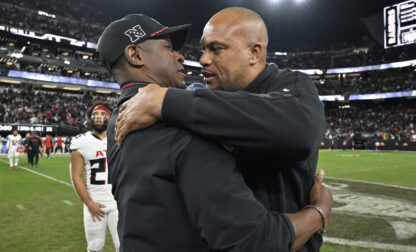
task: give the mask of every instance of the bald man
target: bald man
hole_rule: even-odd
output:
[[[274,64],[266,62],[268,38],[266,26],[258,14],[248,9],[234,7],[225,9],[215,14],[206,25],[200,42],[203,49],[203,54],[200,59],[204,80],[209,87],[219,87],[228,92],[204,89],[190,91],[149,85],[122,106],[116,129],[116,139],[121,145],[128,132],[148,127],[159,121],[169,126],[178,127],[221,143],[224,147],[235,155],[238,167],[248,185],[258,200],[269,210],[286,213],[294,213],[306,207],[313,207],[322,217],[322,228],[326,227],[326,220],[330,213],[332,205],[308,206],[318,159],[319,144],[325,128],[324,106],[311,79],[303,73],[286,69],[280,69]],[[305,244],[299,251],[318,251],[322,243],[321,233],[315,233]],[[291,219],[294,227],[298,224]]]

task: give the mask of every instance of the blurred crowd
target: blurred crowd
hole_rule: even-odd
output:
[[[0,111],[0,122],[27,124],[51,124],[68,125],[79,128],[81,130],[87,127],[86,112],[94,100],[101,99],[113,102],[115,104],[117,98],[113,95],[100,95],[86,91],[82,92],[72,92],[60,90],[47,90],[28,85],[0,85],[0,98],[1,102]]]
[[[325,137],[329,139],[339,138],[346,139],[350,139],[359,134],[363,134],[383,140],[389,140],[408,141],[412,136],[416,134],[416,100],[394,99],[390,101],[378,102],[352,102],[347,105],[333,104],[326,103],[326,112],[328,127]]]
[[[99,95],[88,91],[78,92],[73,92],[61,90],[48,90],[28,85],[0,85],[0,97],[1,102],[0,111],[0,122],[28,124],[45,124],[68,125],[84,130],[88,127],[85,113],[93,100],[102,99],[112,102],[115,106],[117,95]],[[394,139],[400,140],[407,139],[416,134],[415,130],[416,118],[416,101],[405,99],[393,99],[385,101],[371,102],[356,101],[344,104],[342,103],[325,103],[327,120],[328,125],[325,138],[351,138],[357,134],[372,134],[375,136],[381,137],[385,140]]]
[[[110,13],[105,13],[101,10],[92,7],[80,2],[57,0],[61,3],[56,5],[56,1],[48,0],[44,1],[36,0],[32,1],[14,0],[5,0],[0,3],[0,8],[2,15],[0,15],[0,24],[24,29],[41,33],[49,33],[74,38],[83,41],[87,41],[97,43],[99,37],[106,25],[118,18]],[[279,47],[274,45],[269,45],[269,50],[268,61],[277,63],[281,68],[304,69],[309,69],[314,68],[322,69],[357,66],[373,65],[378,64],[414,59],[416,52],[416,46],[406,46],[393,48],[386,50],[368,37],[364,36],[360,41],[347,41],[329,46],[329,48],[288,48],[287,55],[275,55],[275,50],[279,51]],[[186,59],[191,60],[198,61],[201,54],[201,49],[198,40],[193,39],[188,42],[182,51]],[[56,16],[54,18],[39,14],[38,11],[45,11]],[[90,59],[96,62],[96,57]]]
[[[0,62],[0,67],[6,68],[10,70],[17,70],[69,77],[98,80],[103,81],[114,82],[113,78],[104,68],[99,65],[97,55],[94,51],[88,50],[82,50],[79,48],[60,46],[60,43],[42,43],[21,39],[5,37],[0,36],[0,57],[9,58],[9,61]]]
[[[41,34],[49,33],[74,38],[78,40],[96,43],[105,26],[117,17],[80,2],[57,0],[1,0],[0,5],[0,24],[37,32]],[[103,81],[114,82],[113,78],[98,62],[97,54],[91,49],[66,45],[50,41],[36,41],[4,33],[0,34],[0,75],[6,75],[8,70],[16,70]],[[84,130],[87,126],[85,112],[94,99],[106,99],[115,103],[117,97],[113,95],[98,95],[90,91],[74,92],[59,90],[49,90],[27,85],[0,85],[0,122],[28,124],[51,124],[68,125]],[[405,99],[392,99],[388,101],[368,102],[326,103],[326,111],[328,126],[325,138],[329,139],[338,138],[349,139],[358,134],[369,134],[384,139],[408,139],[415,134],[415,125],[416,105],[414,101]],[[277,45],[269,45],[268,61],[276,63],[280,68],[303,69],[328,69],[333,68],[365,66],[416,59],[416,44],[389,49],[385,49],[368,37],[363,37],[361,41],[336,43],[328,48],[287,48],[288,52],[282,52]],[[416,67],[409,67],[366,72],[351,75],[315,76],[314,81],[320,95],[342,95],[347,97],[351,94],[376,93],[416,90]],[[189,40],[182,50],[186,60],[198,61],[202,53],[198,40]],[[201,82],[200,69],[187,67],[187,82]]]
[[[349,77],[335,76],[335,78],[327,78],[323,80],[318,79],[314,81],[320,95],[342,95],[347,97],[351,94],[357,94],[380,93],[416,90],[416,68],[412,67],[408,67],[406,68],[401,68],[378,71],[365,72],[360,75]]]
[[[0,61],[0,68],[11,70],[18,70],[45,74],[110,82],[114,82],[113,78],[98,62],[97,54],[92,51],[77,50],[77,48],[61,47],[59,43],[43,44],[21,40],[13,39],[0,36],[0,57],[4,58],[9,57],[10,61]],[[362,72],[358,74],[345,76],[341,75],[328,75],[324,77],[316,76],[315,83],[320,95],[343,95],[363,93],[394,92],[401,91],[416,90],[416,68],[412,66],[402,68],[397,68],[380,71],[376,71]],[[187,77],[187,83],[197,82],[201,82],[200,69],[186,67],[186,72],[191,72]],[[201,51],[196,49],[195,40],[193,47],[188,43],[185,47],[186,51],[191,51],[193,56]],[[10,58],[11,54],[22,54],[21,59]],[[302,60],[293,57],[293,62]],[[186,55],[187,59],[194,59],[190,55]],[[313,61],[304,61],[308,64],[313,64]],[[285,67],[282,64],[278,67]],[[320,59],[324,59],[323,55]]]
[[[106,15],[99,10],[95,9],[84,3],[69,1],[64,1],[60,0],[59,6],[56,1],[48,0],[22,1],[24,0],[3,0],[0,4],[2,15],[0,15],[0,24],[33,31],[38,32],[43,34],[47,33],[69,37],[84,41],[97,42],[100,35],[107,24],[115,19],[110,16]],[[49,17],[45,15],[40,15],[38,11],[48,12],[56,17]]]

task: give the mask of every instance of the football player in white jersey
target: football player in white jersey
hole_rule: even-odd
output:
[[[10,162],[10,169],[17,169],[18,165],[19,157],[18,147],[20,146],[21,142],[21,135],[19,134],[17,129],[14,129],[11,135],[8,136],[7,146],[9,162]]]
[[[105,244],[106,230],[108,226],[117,252],[119,249],[119,240],[117,230],[118,214],[117,205],[112,193],[112,186],[109,180],[106,156],[107,148],[107,129],[108,122],[111,116],[112,106],[105,102],[95,102],[93,106],[87,111],[87,115],[90,120],[90,126],[93,130],[77,136],[72,140],[70,148],[72,152],[71,157],[71,177],[75,188],[82,201],[84,202],[84,225],[86,236],[88,251],[102,251]],[[83,179],[83,173],[85,170],[85,182]]]

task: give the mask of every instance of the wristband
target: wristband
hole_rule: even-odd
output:
[[[323,227],[317,232],[321,234],[326,232],[327,226],[328,225],[327,218],[323,210],[319,207],[315,205],[306,205],[304,208],[304,209],[313,208],[317,210],[320,214],[322,218],[323,226]]]

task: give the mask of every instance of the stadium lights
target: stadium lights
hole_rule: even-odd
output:
[[[110,94],[111,92],[112,91],[104,90],[96,90],[96,93]]]
[[[23,54],[21,53],[11,53],[11,57],[18,58],[19,59],[23,57]]]
[[[115,89],[120,90],[119,84],[110,82],[106,82],[93,80],[82,79],[80,78],[68,77],[53,75],[44,74],[13,70],[10,70],[7,75],[9,77],[16,78],[20,78],[32,80],[50,82],[70,84],[85,86],[101,87],[106,88]]]
[[[4,79],[0,79],[0,82],[4,83],[15,84],[21,84],[21,81],[11,80]]]
[[[54,89],[58,86],[56,85],[48,85],[46,84],[41,86],[44,88]]]
[[[192,71],[188,71],[187,74],[187,75],[191,75],[192,73]]]
[[[80,89],[80,88],[66,87],[62,88],[65,90],[75,91],[79,91]]]
[[[287,54],[287,52],[275,52],[275,55],[278,56],[286,56]]]
[[[70,61],[69,60],[65,60],[64,63],[65,64],[69,65],[70,63]]]
[[[52,14],[42,11],[38,11],[38,15],[45,16],[51,18],[56,18],[56,15]]]
[[[384,93],[380,93],[364,94],[350,95],[349,99],[350,101],[355,100],[375,100],[392,98],[409,97],[416,97],[416,90],[410,90],[412,91],[392,92]]]
[[[345,99],[345,97],[341,95],[323,95],[318,97],[321,99],[319,100],[324,101],[344,101]]]
[[[349,109],[350,107],[350,105],[341,105],[343,106],[338,106],[339,109]]]

